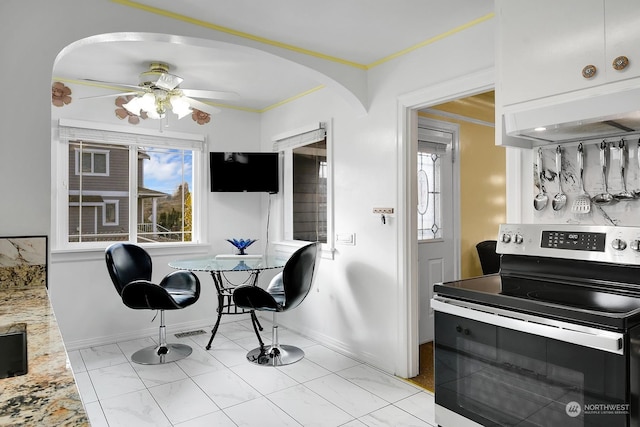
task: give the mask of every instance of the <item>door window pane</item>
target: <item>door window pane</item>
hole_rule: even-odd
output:
[[[423,151],[419,151],[417,162],[418,175],[417,179],[418,193],[418,239],[422,240],[437,239],[442,238],[441,206],[440,178],[441,180],[441,163],[442,159],[441,155],[435,152]]]

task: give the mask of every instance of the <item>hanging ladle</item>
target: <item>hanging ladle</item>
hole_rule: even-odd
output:
[[[567,198],[566,194],[563,193],[562,188],[561,182],[562,166],[561,167],[562,159],[561,154],[562,150],[559,144],[556,149],[556,155],[555,159],[558,182],[558,193],[554,197],[552,201],[552,206],[553,210],[558,211],[564,208],[566,204]]]
[[[637,143],[636,154],[636,158],[638,163],[638,167],[640,171],[640,138]],[[640,189],[637,189],[633,191],[633,192],[636,197],[636,198],[640,198]]]
[[[538,156],[537,163],[539,182],[539,190],[538,194],[534,197],[534,208],[539,211],[544,209],[548,203],[548,196],[544,187],[543,183],[544,171],[543,173],[542,154],[542,150],[540,147],[538,150]]]
[[[600,163],[602,172],[604,188],[604,192],[596,195],[592,199],[593,202],[600,205],[608,204],[615,200],[612,194],[610,194],[608,190],[607,173],[607,152],[608,144],[604,141],[600,143]]]
[[[627,161],[628,155],[627,147],[626,147],[624,139],[619,140],[618,148],[620,161],[619,168],[620,177],[622,184],[623,191],[616,194],[613,196],[618,200],[631,200],[636,198],[635,195],[627,190],[625,176],[625,166]]]

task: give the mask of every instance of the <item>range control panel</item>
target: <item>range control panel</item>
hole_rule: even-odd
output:
[[[606,233],[599,233],[575,231],[570,232],[562,231],[552,231],[542,230],[541,247],[548,248],[605,252]]]
[[[587,260],[627,264],[640,265],[640,227],[626,227],[556,224],[502,224],[499,229],[498,242],[496,252],[503,254],[511,254]]]

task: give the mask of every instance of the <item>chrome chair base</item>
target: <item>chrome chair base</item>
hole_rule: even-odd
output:
[[[147,347],[134,353],[131,357],[132,361],[139,364],[150,365],[169,363],[188,357],[193,351],[190,346],[182,344],[165,344],[160,346]]]
[[[246,357],[249,362],[262,366],[282,366],[292,364],[304,358],[305,354],[303,350],[297,347],[288,345],[280,345],[276,346],[269,346],[256,348],[247,353]]]

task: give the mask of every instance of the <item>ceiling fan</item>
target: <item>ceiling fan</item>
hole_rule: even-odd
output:
[[[84,98],[82,99],[113,97],[132,95],[134,96],[131,100],[121,106],[127,111],[138,116],[145,112],[150,119],[163,119],[169,109],[180,118],[192,113],[193,108],[209,114],[215,114],[221,110],[198,100],[200,99],[233,100],[239,98],[238,94],[230,92],[194,89],[185,89],[178,87],[184,79],[176,75],[169,73],[169,65],[161,62],[152,62],[147,71],[142,72],[139,76],[139,85],[134,85],[87,79],[83,80],[113,86],[125,90],[125,92]]]

